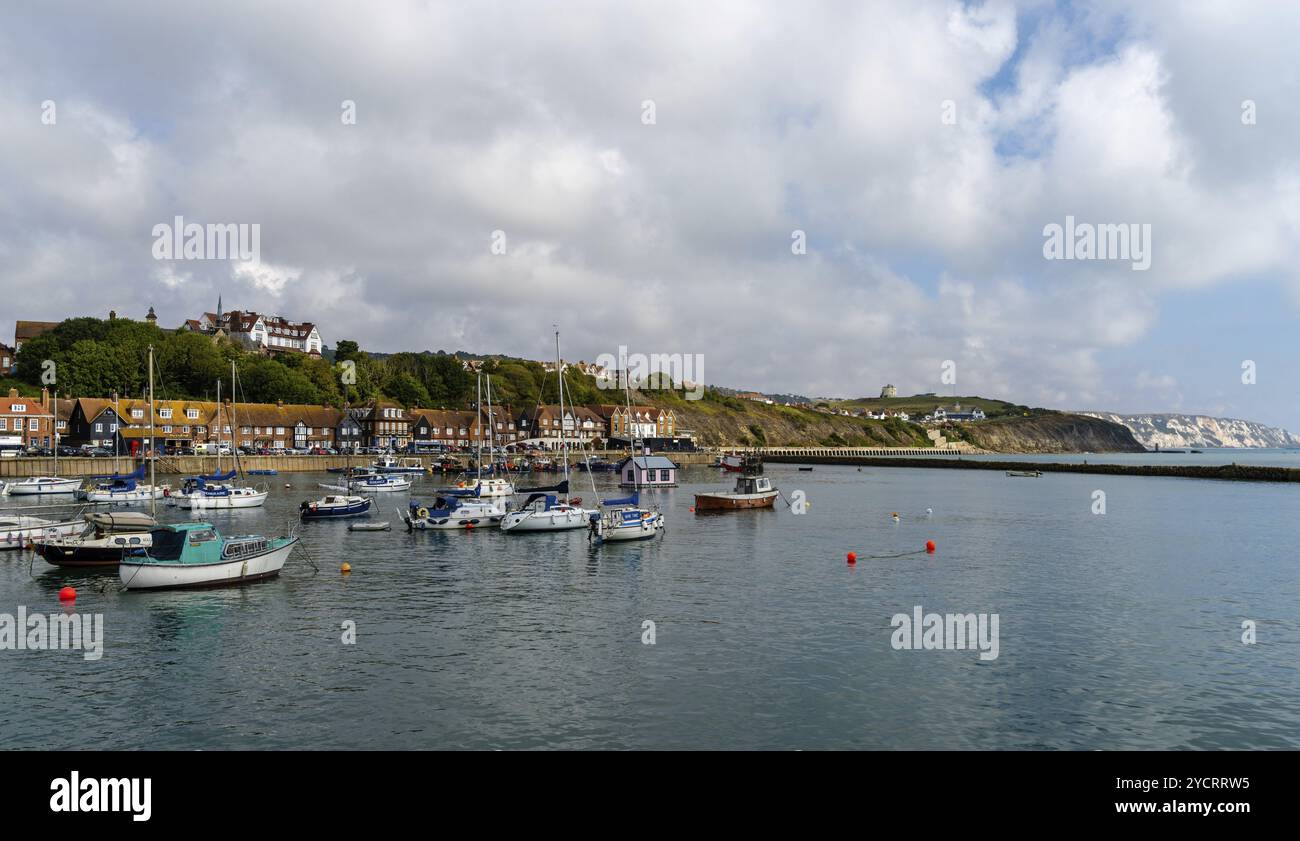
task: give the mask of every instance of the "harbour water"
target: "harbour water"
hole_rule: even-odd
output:
[[[668,513],[668,533],[654,542],[592,548],[584,532],[514,536],[492,531],[407,534],[393,512],[408,496],[381,497],[376,517],[395,521],[392,532],[348,533],[345,522],[296,523],[298,502],[319,496],[324,474],[280,475],[265,508],[208,515],[224,533],[280,533],[297,526],[304,543],[277,580],[245,587],[195,592],[120,592],[115,574],[62,572],[25,552],[0,552],[0,612],[58,612],[58,588],[77,587],[76,611],[105,615],[104,655],[90,662],[77,651],[0,651],[0,678],[8,700],[0,710],[0,743],[9,748],[463,748],[467,749],[592,748],[1300,748],[1300,580],[1289,528],[1300,508],[1300,488],[1284,485],[1062,474],[1027,480],[983,471],[767,466],[786,498],[800,489],[812,505],[800,516],[778,501],[776,509],[697,517],[689,511],[693,492],[730,483],[713,468],[684,468],[681,487],[645,494]],[[916,608],[941,613],[996,613],[1001,621],[998,659],[981,661],[978,651],[894,650],[890,617]],[[414,496],[425,499],[440,479],[422,478]],[[1242,643],[1245,620],[1256,623],[1256,643]],[[575,490],[591,502],[590,481],[579,475]],[[347,622],[356,623],[356,644],[342,643]],[[596,477],[606,496],[616,492],[605,474]],[[646,622],[654,622],[654,645],[644,643]],[[1100,489],[1106,513],[1094,513]]]

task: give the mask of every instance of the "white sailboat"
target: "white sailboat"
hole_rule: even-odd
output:
[[[198,476],[187,480],[180,493],[171,495],[179,507],[194,510],[242,509],[263,506],[269,493],[269,487],[264,484],[255,487],[232,484],[238,473],[238,451],[235,445],[236,370],[233,360],[231,366],[232,381],[230,418],[231,434],[231,451],[237,467],[225,474],[221,473],[220,452],[221,415],[220,382],[218,380],[218,410],[216,420],[218,441],[217,474],[209,476]]]
[[[455,530],[499,526],[506,513],[505,499],[515,491],[506,479],[484,480],[481,472],[482,436],[479,432],[476,458],[477,482],[471,487],[442,491],[432,508],[425,507],[415,500],[411,500],[405,512],[399,511],[409,530]],[[483,493],[489,487],[495,490],[508,489],[508,493]],[[482,387],[480,378],[478,387],[481,400]]]
[[[559,407],[561,420],[560,436],[564,479],[560,486],[564,489],[561,497],[545,492],[551,489],[536,488],[519,509],[507,513],[501,521],[502,532],[516,533],[573,530],[587,527],[591,515],[597,513],[569,503],[569,468],[568,449],[564,423],[564,379],[559,347],[559,333],[557,329],[556,334],[556,351]]]
[[[626,498],[602,500],[600,512],[591,518],[589,538],[600,544],[614,542],[652,539],[663,533],[665,526],[664,515],[656,508],[647,508],[640,505],[638,489]],[[633,454],[641,450],[641,442],[630,435]],[[630,385],[625,381],[625,397],[630,416]]]
[[[12,495],[52,495],[75,494],[82,484],[82,480],[78,478],[58,477],[58,451],[60,438],[57,425],[58,407],[57,391],[54,397],[54,433],[52,437],[54,458],[53,476],[34,476],[8,483],[5,487],[5,493]]]

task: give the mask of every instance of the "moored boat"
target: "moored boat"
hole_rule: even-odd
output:
[[[695,495],[695,509],[697,513],[703,512],[737,510],[773,507],[779,491],[771,486],[771,480],[766,477],[746,473],[738,477],[735,487],[732,492],[708,492]]]
[[[406,512],[400,512],[409,530],[458,530],[499,526],[507,512],[503,501],[493,500],[466,499],[459,497],[437,497],[432,508],[422,506],[418,501],[412,500]]]
[[[84,533],[73,536],[42,539],[35,542],[36,552],[50,564],[69,567],[108,566],[118,565],[124,551],[148,547],[151,541],[150,532],[159,525],[150,515],[133,512],[116,513],[86,513],[85,518],[88,525]]]
[[[373,493],[392,492],[397,492],[409,490],[412,484],[411,479],[400,474],[367,474],[350,478],[347,482],[347,489],[351,492]]]
[[[82,484],[83,479],[52,476],[32,476],[16,481],[8,483],[6,487],[7,493],[13,496],[28,495],[44,495],[75,494]]]
[[[293,536],[273,538],[257,535],[223,537],[211,523],[188,522],[159,527],[150,533],[151,547],[128,551],[119,564],[119,577],[126,590],[150,590],[217,586],[248,583],[278,575],[298,539]]]
[[[316,501],[303,501],[300,507],[300,517],[304,520],[325,519],[351,517],[365,515],[369,512],[373,504],[373,497],[330,495]]]
[[[589,537],[601,543],[652,539],[662,533],[665,527],[663,515],[657,510],[639,507],[639,491],[625,498],[605,500],[601,503],[603,509],[589,516],[590,530]]]
[[[19,549],[38,539],[50,539],[75,535],[84,529],[84,523],[81,519],[56,521],[29,515],[0,515],[0,550]]]
[[[412,457],[398,459],[392,456],[382,456],[374,461],[372,466],[376,472],[388,474],[397,473],[405,473],[422,474],[426,472],[422,458]]]

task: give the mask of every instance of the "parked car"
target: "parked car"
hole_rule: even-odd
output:
[[[92,447],[84,449],[84,455],[94,458],[103,457],[110,457],[114,455],[113,451],[103,447]]]

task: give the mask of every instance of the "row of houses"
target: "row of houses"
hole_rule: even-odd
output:
[[[199,318],[186,320],[179,329],[206,335],[216,341],[228,341],[244,349],[270,356],[285,353],[301,353],[316,357],[320,357],[324,344],[320,332],[314,323],[292,321],[281,316],[241,310],[223,312],[219,298],[217,312],[204,312]],[[11,349],[0,343],[0,376],[16,370],[15,356],[25,342],[54,329],[61,322],[19,320],[15,322],[14,344]],[[148,324],[157,325],[158,317],[151,306],[143,319]],[[107,316],[110,321],[117,320],[117,311],[110,311]],[[9,360],[8,371],[5,364],[6,355]]]
[[[57,424],[58,442],[66,446],[110,448],[130,455],[146,449],[152,424],[160,447],[177,448],[220,442],[261,449],[302,448],[460,449],[495,442],[498,446],[559,447],[561,439],[586,443],[626,443],[638,438],[654,446],[665,441],[682,442],[674,411],[654,407],[605,405],[578,407],[543,406],[518,412],[507,406],[481,407],[477,410],[408,409],[382,398],[346,408],[298,404],[237,404],[197,400],[154,400],[152,416],[148,400],[124,397],[55,399],[44,389],[40,399],[20,397],[14,388],[0,410],[0,448],[52,447]]]

